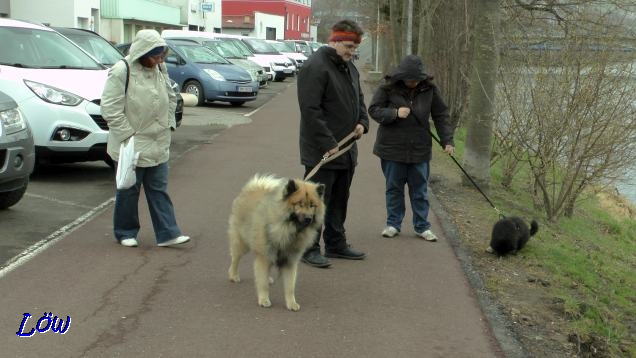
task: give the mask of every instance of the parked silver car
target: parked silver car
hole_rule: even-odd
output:
[[[0,91],[0,210],[4,210],[18,203],[26,191],[28,184],[30,175],[34,169],[35,157],[35,148],[32,134],[28,124],[15,101],[4,92]]]

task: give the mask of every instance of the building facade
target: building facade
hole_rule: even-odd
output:
[[[192,29],[203,31],[221,32],[222,0],[45,0],[0,0],[0,16],[41,23],[52,26],[81,28],[93,30],[108,40],[116,43],[131,42],[138,30],[151,28],[160,32],[165,29]]]
[[[282,39],[284,35],[285,20],[283,16],[269,14],[256,11],[252,16],[248,15],[242,16],[229,16],[223,18],[226,25],[223,27],[222,32],[226,34],[239,35],[271,40]]]
[[[238,31],[258,33],[256,37],[272,39],[271,33],[276,24],[258,21],[256,13],[274,15],[282,17],[283,25],[283,32],[277,31],[275,39],[292,39],[313,40],[312,35],[316,30],[312,28],[311,5],[311,0],[252,0],[248,1],[240,0],[222,0],[223,32],[234,33]]]
[[[0,16],[41,23],[46,25],[64,27],[76,27],[94,30],[99,29],[100,25],[100,0],[49,0],[45,1],[29,0],[0,0]]]

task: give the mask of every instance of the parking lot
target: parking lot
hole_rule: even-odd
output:
[[[0,269],[21,258],[27,252],[35,250],[44,244],[62,236],[66,232],[84,222],[111,205],[114,199],[114,171],[103,162],[89,162],[85,163],[44,166],[32,175],[27,192],[19,203],[7,210],[0,211],[0,221],[2,225],[0,232]],[[213,103],[198,107],[185,107],[182,125],[174,132],[171,150],[171,161],[176,160],[185,153],[200,145],[213,140],[216,134],[230,126],[249,122],[251,114],[295,81],[295,78],[289,78],[282,82],[271,82],[267,88],[261,88],[256,100],[239,107],[233,107],[226,103]]]

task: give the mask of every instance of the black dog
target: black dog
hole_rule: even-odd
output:
[[[538,224],[535,220],[531,220],[530,229],[524,220],[518,217],[508,217],[500,220],[494,225],[491,237],[490,248],[486,251],[502,256],[509,253],[516,254],[518,250],[523,248],[531,236],[535,235],[538,230]]]

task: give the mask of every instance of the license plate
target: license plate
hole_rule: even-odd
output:
[[[290,69],[284,69],[283,72],[286,73],[292,73],[292,70]]]
[[[238,87],[238,92],[252,92],[252,88],[250,87]]]

